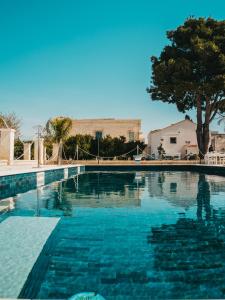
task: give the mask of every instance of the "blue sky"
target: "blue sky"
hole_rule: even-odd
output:
[[[150,56],[159,54],[162,49],[168,42],[165,34],[167,30],[174,29],[190,16],[209,16],[219,19],[225,19],[225,0],[163,0],[159,1],[143,0],[136,1],[128,0],[16,0],[0,0],[0,34],[1,38],[0,55],[0,111],[5,112],[15,111],[23,120],[23,137],[31,137],[34,131],[33,126],[37,124],[44,124],[48,118],[57,115],[64,115],[76,118],[142,118],[142,128],[145,135],[150,130],[164,126],[182,119],[183,115],[177,112],[174,106],[157,102],[152,102],[146,92],[146,88],[149,84],[151,75]]]

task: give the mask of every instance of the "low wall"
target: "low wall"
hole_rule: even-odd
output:
[[[125,165],[87,165],[89,164],[85,165],[85,171],[121,171],[119,172],[126,171],[126,172],[133,171],[137,171],[135,172],[142,171],[185,171],[202,173],[206,174],[213,175],[225,176],[225,166],[214,166],[210,165],[192,164],[152,164],[146,165],[148,164],[133,165],[135,164]]]
[[[75,161],[69,162],[75,164],[94,165],[138,165],[136,164],[138,163],[133,160],[101,160],[100,159],[99,164],[97,160],[77,160],[79,161]],[[154,160],[144,161],[144,160],[137,164],[140,165],[185,165],[194,165],[199,164],[199,160]],[[64,163],[65,165],[67,161],[64,161]]]
[[[20,159],[22,160],[14,160],[12,165],[18,166],[21,165],[25,166],[23,165],[32,166],[37,166],[38,162],[37,160],[24,160]]]

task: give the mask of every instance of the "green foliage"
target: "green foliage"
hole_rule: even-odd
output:
[[[64,158],[69,159],[76,159],[75,153],[77,144],[80,148],[86,151],[86,153],[79,149],[79,159],[95,159],[95,157],[88,154],[89,153],[97,156],[98,152],[98,141],[90,135],[75,135],[77,136],[72,136],[67,139],[64,144],[64,151],[65,153]],[[107,158],[112,159],[115,157],[128,152],[133,149],[138,145],[142,149],[144,149],[145,145],[144,143],[139,141],[135,142],[126,142],[126,139],[123,137],[113,138],[108,135],[107,136],[99,140],[99,144],[100,154],[101,157],[109,157]],[[132,158],[135,153],[134,151],[126,156],[118,158],[121,159],[127,159],[128,157]]]
[[[46,130],[47,136],[45,137],[49,140],[50,140],[55,143],[59,143],[66,140],[69,134],[72,127],[72,121],[70,118],[66,117],[57,117],[49,120],[46,125]]]
[[[196,106],[196,94],[201,94],[203,109],[206,96],[215,98],[218,93],[224,97],[225,87],[225,21],[217,21],[210,18],[206,19],[202,18],[196,19],[191,18],[185,21],[184,25],[180,26],[175,30],[167,32],[167,38],[171,41],[171,45],[165,47],[159,58],[152,56],[153,70],[153,83],[148,91],[151,95],[153,100],[159,100],[170,103],[175,103],[179,111],[183,112]],[[218,106],[224,111],[224,101]]]
[[[93,139],[91,135],[79,135],[81,134],[78,135],[69,137],[65,142],[64,145],[64,151],[65,155],[63,157],[66,159],[76,159],[76,147],[78,144],[78,147],[83,149],[87,152],[91,152],[91,147]],[[79,159],[90,159],[90,156],[81,151],[79,151]]]
[[[52,138],[45,137],[44,141],[44,145],[46,149],[46,153],[48,160],[51,156],[52,158],[53,149],[53,145],[51,139]]]
[[[22,142],[19,138],[15,140],[14,147],[14,158],[16,159],[20,158],[18,159],[23,159],[23,156],[20,156],[23,154],[24,150],[23,142]]]
[[[225,21],[218,21],[211,18],[198,18],[200,19],[189,18],[184,23],[175,30],[167,32],[167,36],[171,43],[164,48],[159,57],[152,56],[152,84],[147,90],[153,100],[176,104],[178,111],[184,112],[197,107],[197,133],[199,148],[204,154],[207,151],[209,136],[208,130],[209,124],[214,118],[217,113],[225,111]]]

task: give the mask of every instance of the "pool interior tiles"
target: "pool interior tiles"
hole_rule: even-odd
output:
[[[65,181],[56,183],[19,195],[14,200],[14,208],[5,216],[0,228],[7,220],[16,218],[20,215],[32,216],[34,220],[58,216],[60,220],[51,232],[35,262],[31,271],[20,291],[19,298],[60,299],[66,299],[74,294],[87,291],[95,291],[107,299],[174,299],[225,298],[225,177],[188,172],[161,171],[155,172],[130,172],[126,173],[116,172],[89,172]],[[17,246],[13,245],[14,251]]]
[[[102,208],[93,218],[91,209],[85,209],[85,211],[78,209],[76,218],[72,219],[62,218],[59,224],[54,238],[54,242],[49,259],[49,265],[47,269],[42,283],[34,298],[67,298],[74,294],[84,291],[95,291],[101,294],[107,299],[118,297],[124,298],[131,297],[134,299],[149,297],[150,290],[148,277],[151,273],[153,265],[152,254],[153,249],[148,245],[147,238],[152,221],[151,217],[146,214],[141,216],[134,211],[131,213],[123,209],[117,209],[115,216],[110,210],[106,211]],[[29,298],[29,294],[24,293],[21,297]],[[34,274],[38,272],[38,264],[37,268],[33,270]]]
[[[127,212],[118,211],[119,223],[109,211],[104,218],[99,214],[93,219],[91,210],[84,214],[80,211],[77,219],[72,220],[62,219],[58,226],[57,234],[52,245],[51,254],[42,283],[36,291],[35,298],[67,298],[82,291],[96,291],[108,299],[149,299],[149,297],[156,299],[175,298],[220,298],[224,298],[225,260],[225,243],[221,239],[224,233],[218,236],[217,225],[210,226],[206,229],[204,225],[189,219],[178,219],[177,224],[152,227],[151,217],[144,215],[128,214],[133,220],[127,220]],[[38,265],[34,272],[38,273]],[[29,294],[22,295],[28,298]],[[140,232],[140,224],[143,228]]]
[[[0,277],[0,292],[1,298],[17,298],[26,280],[46,241],[59,220],[58,218],[40,218],[20,217],[10,217],[0,224],[0,264],[1,268]]]
[[[75,166],[69,167],[62,167],[58,169],[56,168],[35,172],[22,173],[11,175],[0,176],[0,199],[4,199],[11,196],[14,196],[20,193],[24,193],[32,189],[35,189],[38,185],[38,178],[41,173],[43,173],[43,184],[47,185],[52,182],[61,180],[65,178],[65,173],[67,173],[67,177],[71,177],[81,172],[84,172],[85,168],[84,166]],[[41,184],[42,186],[42,181]]]

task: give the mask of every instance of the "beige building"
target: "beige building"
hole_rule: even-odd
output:
[[[108,135],[112,137],[117,137],[124,136],[126,139],[126,141],[136,141],[142,139],[141,130],[141,120],[137,119],[118,119],[111,118],[107,119],[74,119],[71,132],[71,135],[83,134],[82,135],[88,134],[94,137],[104,137]]]

